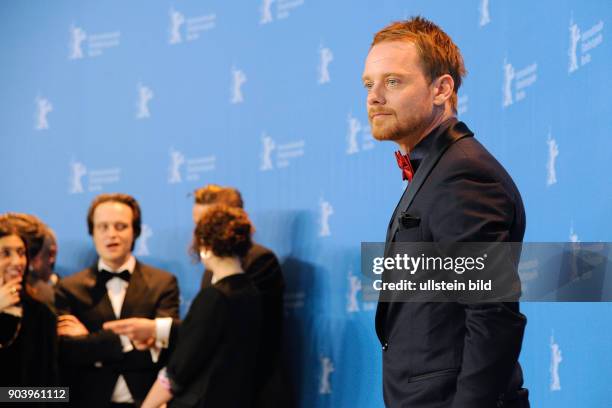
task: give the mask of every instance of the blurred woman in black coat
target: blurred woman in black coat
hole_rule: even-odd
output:
[[[243,209],[215,205],[206,211],[195,228],[192,249],[200,257],[206,268],[213,272],[212,285],[201,290],[193,301],[187,315],[180,328],[178,342],[166,369],[162,371],[141,407],[157,407],[169,401],[168,407],[247,408],[252,405],[256,357],[261,336],[261,302],[259,293],[242,269],[241,260],[251,246],[252,225]]]
[[[2,214],[0,218],[0,380],[0,386],[22,387],[29,386],[57,386],[56,318],[53,312],[45,305],[31,297],[25,287],[26,275],[28,268],[28,255],[25,241],[17,232],[9,218]]]

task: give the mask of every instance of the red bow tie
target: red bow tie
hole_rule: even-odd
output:
[[[400,151],[396,151],[395,154],[398,165],[402,171],[402,176],[403,180],[408,180],[408,182],[411,182],[413,178],[414,172],[413,168],[411,164],[409,154],[402,155]]]

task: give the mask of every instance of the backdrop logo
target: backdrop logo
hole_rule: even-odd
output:
[[[335,371],[335,369],[331,359],[328,357],[324,357],[320,357],[321,367],[321,371],[319,387],[319,394],[324,395],[333,393],[332,392],[330,379],[331,373]]]
[[[90,57],[94,57],[102,55],[105,50],[119,46],[121,34],[120,31],[104,32],[92,34],[87,34],[83,28],[73,25],[70,26],[69,59],[71,60],[82,59],[87,56]],[[86,55],[83,51],[83,44],[86,40],[87,51]]]
[[[347,303],[346,310],[348,313],[352,313],[360,311],[359,303],[358,298],[358,294],[362,289],[362,283],[361,279],[354,275],[350,272],[348,276],[349,286],[348,285]]]
[[[548,150],[547,173],[547,187],[557,183],[556,170],[556,160],[559,154],[558,146],[556,140],[551,137],[550,132],[547,140]]]
[[[573,243],[577,243],[581,241],[580,240],[577,234],[574,229],[573,222],[572,223],[570,227],[569,237],[569,241]]]
[[[333,60],[333,53],[329,48],[321,46],[319,50],[319,56],[318,79],[318,84],[324,84],[330,82],[329,65]]]
[[[281,144],[277,144],[272,137],[271,137],[264,132],[261,139],[262,144],[260,170],[263,171],[268,171],[277,168],[283,168],[288,167],[291,161],[304,155],[305,141],[303,140],[298,140]]]
[[[267,24],[272,22],[273,20],[272,9],[272,5],[274,2],[274,0],[263,0],[261,7],[261,15],[260,19],[259,24]]]
[[[85,32],[82,28],[72,25],[71,24],[70,31],[70,35],[71,33],[69,47],[70,51],[69,55],[69,59],[79,59],[83,58],[82,42],[83,43],[87,37]]]
[[[262,146],[261,163],[260,170],[265,171],[271,170],[274,168],[272,158],[272,154],[275,148],[275,144],[272,138],[268,136],[264,133],[262,137]]]
[[[150,255],[148,244],[148,240],[153,236],[153,232],[150,226],[146,224],[142,224],[141,233],[138,239],[136,248],[133,255],[140,256],[146,256]]]
[[[184,163],[185,159],[184,155],[180,152],[172,149],[170,151],[170,161],[169,172],[168,183],[173,184],[182,182],[182,179],[180,169]]]
[[[535,62],[517,71],[512,64],[504,60],[503,67],[504,76],[502,89],[503,95],[502,106],[507,107],[526,98],[527,94],[526,90],[537,81],[537,70],[538,66]]]
[[[591,51],[600,46],[603,42],[603,34],[604,22],[600,21],[583,32],[576,23],[575,24],[572,17],[569,24],[569,42],[568,55],[569,59],[568,70],[568,75],[576,71],[581,67],[591,62],[592,58]]]
[[[551,380],[550,387],[550,391],[560,391],[561,387],[559,373],[559,367],[562,360],[562,354],[561,350],[559,346],[555,341],[554,336],[551,336],[550,341],[551,358],[550,369]]]
[[[469,98],[467,95],[463,95],[458,98],[457,111],[458,115],[462,115],[466,113],[467,113],[468,109]]]
[[[276,13],[276,20],[288,18],[293,10],[303,5],[305,0],[262,0],[260,11],[260,15],[259,24],[261,25],[268,24],[274,21],[273,5],[276,5],[275,9]]]
[[[47,118],[48,114],[53,111],[53,106],[48,99],[37,96],[35,99],[36,106],[35,123],[34,129],[39,130],[45,130],[49,128],[49,124]]]
[[[114,168],[107,168],[88,170],[84,164],[78,161],[73,160],[70,164],[70,171],[68,192],[71,194],[77,194],[84,193],[85,191],[84,185],[87,185],[87,191],[91,192],[100,191],[107,185],[115,184],[120,181],[121,169],[116,167]],[[82,181],[86,175],[87,177],[87,182],[86,184]]]
[[[355,118],[349,113],[347,120],[347,144],[346,155],[352,155],[358,153],[362,150],[364,151],[372,149],[375,145],[371,134],[370,125],[365,126],[356,118]]]
[[[351,154],[359,153],[358,134],[362,128],[361,124],[359,120],[355,118],[354,119],[350,113],[348,119],[348,128],[347,139],[348,145],[346,153],[350,155]]]
[[[243,95],[241,89],[242,85],[247,81],[247,78],[243,71],[232,67],[232,79],[231,94],[230,103],[235,104],[242,103],[244,100]]]
[[[185,23],[185,18],[183,14],[173,9],[170,9],[169,14],[170,15],[169,44],[177,44],[182,42],[181,27]]]
[[[187,17],[182,13],[171,8],[169,12],[170,23],[169,30],[169,35],[168,44],[173,45],[179,44],[185,41],[193,41],[199,38],[201,33],[205,31],[212,30],[216,25],[216,14],[213,13],[209,14],[190,17]]]
[[[479,26],[482,27],[490,23],[489,2],[489,0],[481,0],[479,8],[480,15]]]
[[[509,106],[513,103],[512,90],[512,86],[515,75],[515,71],[513,66],[505,60],[504,61],[503,70],[504,74],[503,91],[503,106],[505,107]]]
[[[578,64],[577,51],[578,45],[580,38],[580,30],[577,24],[573,23],[573,19],[570,19],[569,32],[570,30],[570,45],[568,53],[569,55],[569,62],[568,73],[572,73],[578,69]]]
[[[329,224],[329,219],[334,212],[332,205],[327,201],[321,198],[319,202],[319,237],[326,237],[331,235],[330,225]]]
[[[187,158],[181,152],[171,148],[169,153],[170,155],[170,161],[168,179],[168,184],[175,184],[183,182],[183,172],[185,176],[186,181],[198,181],[203,173],[215,170],[216,166],[216,156],[212,155],[208,156],[191,157]],[[185,172],[182,171],[183,165],[185,165]]]
[[[87,173],[85,165],[78,161],[74,161],[70,163],[71,171],[69,181],[69,194],[76,194],[83,193],[84,191],[82,179]]]
[[[153,91],[148,87],[138,83],[138,97],[136,119],[145,119],[150,117],[150,113],[148,105],[149,101],[154,97]]]
[[[285,312],[289,312],[291,310],[295,310],[304,308],[306,296],[304,291],[299,291],[297,292],[286,292],[284,296],[284,308]]]

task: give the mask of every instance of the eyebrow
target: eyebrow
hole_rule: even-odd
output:
[[[384,78],[390,77],[391,76],[410,76],[410,73],[404,73],[390,72],[384,74]],[[371,79],[369,76],[365,75],[363,76],[362,77],[362,81],[365,81]]]

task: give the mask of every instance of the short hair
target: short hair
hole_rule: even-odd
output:
[[[244,207],[242,197],[240,193],[237,189],[230,187],[225,187],[213,184],[209,184],[194,191],[193,196],[194,194],[195,203],[204,205],[215,204],[224,204],[228,206],[242,208]]]
[[[89,208],[87,216],[88,234],[93,236],[94,226],[93,218],[95,210],[99,204],[110,202],[115,202],[124,204],[131,208],[133,217],[132,218],[132,227],[134,234],[134,240],[132,243],[132,248],[133,250],[136,239],[140,236],[141,230],[141,210],[138,201],[130,195],[122,193],[110,193],[106,194],[101,194],[95,197]]]
[[[38,255],[45,245],[45,241],[48,233],[48,228],[40,219],[33,215],[22,213],[14,213],[11,212],[1,215],[0,217],[5,228],[9,228],[13,230],[15,235],[18,235],[26,244],[28,251],[28,259],[33,259]]]
[[[252,246],[252,234],[253,228],[247,214],[243,209],[222,204],[214,204],[211,208],[206,211],[195,227],[191,251],[194,255],[199,256],[199,251],[204,247],[211,250],[213,254],[219,257],[235,257],[243,258]]]
[[[457,109],[457,94],[462,82],[462,78],[467,74],[464,64],[463,58],[459,49],[449,36],[438,26],[432,22],[420,16],[416,16],[407,20],[392,23],[375,34],[371,47],[379,43],[390,41],[409,41],[416,46],[421,60],[423,71],[430,82],[443,75],[448,74],[453,78],[454,82],[453,94],[450,99],[451,106],[456,113]]]

